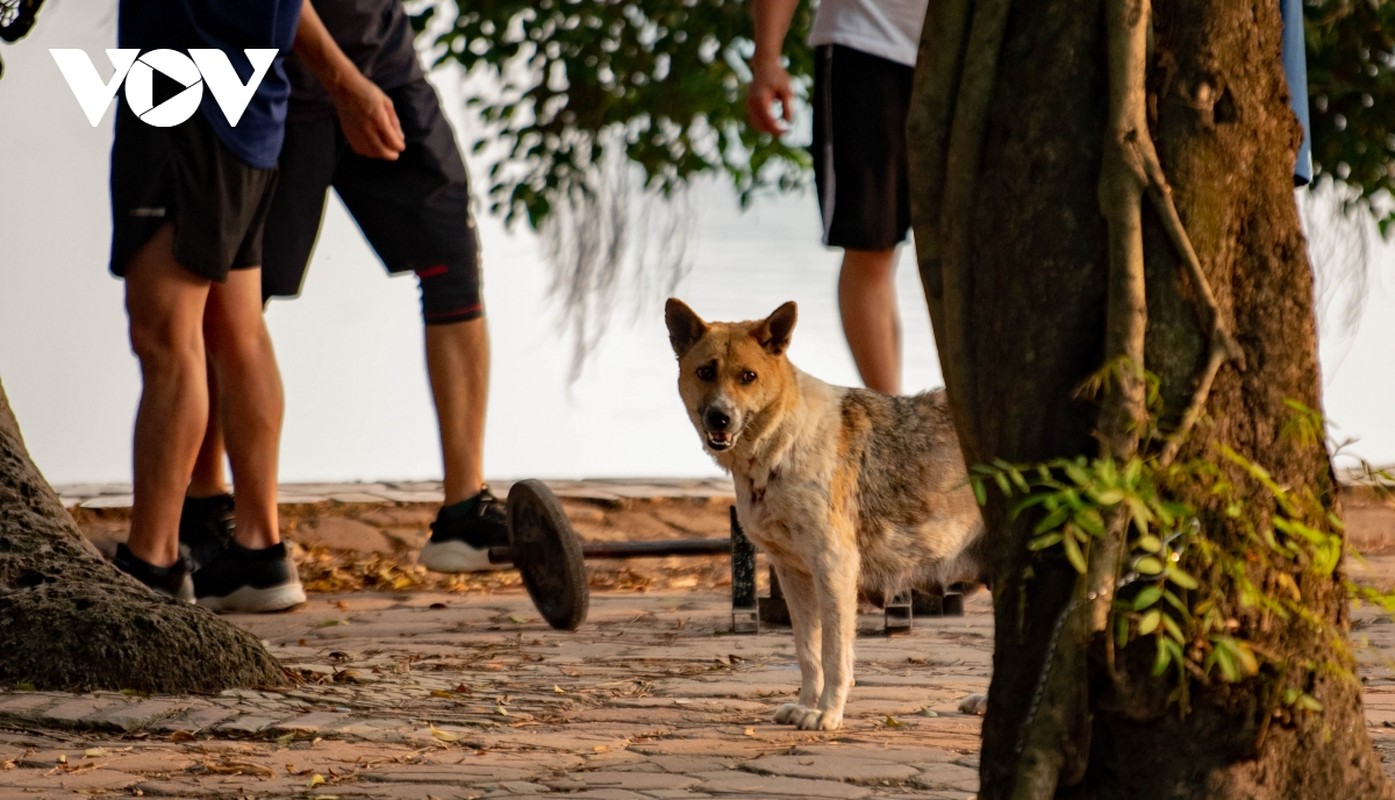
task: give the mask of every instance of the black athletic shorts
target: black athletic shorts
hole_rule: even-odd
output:
[[[199,112],[177,126],[162,129],[142,122],[121,102],[117,114],[111,158],[110,186],[112,210],[111,272],[122,277],[130,258],[166,221],[174,224],[174,258],[193,274],[222,282],[230,270],[255,267],[261,265],[263,232],[276,182],[276,171],[250,167],[226,148]]]
[[[263,278],[263,297],[299,295],[320,228],[328,189],[333,187],[389,272],[415,271],[422,281],[423,315],[428,323],[452,322],[481,316],[478,237],[471,210],[470,190],[466,170],[434,89],[423,79],[387,90],[405,133],[406,148],[396,161],[368,158],[352,153],[333,115],[290,120],[280,161],[280,175],[266,232]]]
[[[910,226],[909,188],[905,129],[914,68],[837,44],[816,47],[813,105],[813,135],[811,147],[826,245],[847,249],[875,251],[891,249],[905,240]]]

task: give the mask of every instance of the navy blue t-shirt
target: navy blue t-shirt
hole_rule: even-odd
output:
[[[142,50],[169,49],[184,52],[197,48],[214,48],[225,52],[238,76],[245,84],[254,71],[243,50],[258,48],[277,48],[280,52],[263,79],[236,126],[231,126],[206,85],[199,110],[222,142],[237,157],[254,168],[269,169],[276,165],[282,145],[290,85],[282,64],[293,41],[303,0],[121,0],[118,17],[118,47]]]

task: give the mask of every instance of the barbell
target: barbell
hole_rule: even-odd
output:
[[[537,610],[555,630],[574,630],[584,622],[589,609],[589,589],[584,567],[585,558],[626,559],[633,558],[732,554],[733,626],[738,632],[753,628],[756,622],[755,551],[736,523],[735,508],[731,510],[731,539],[690,539],[652,542],[601,542],[581,544],[555,495],[541,481],[530,479],[514,483],[506,498],[509,546],[489,548],[488,557],[491,564],[510,564],[516,567]]]

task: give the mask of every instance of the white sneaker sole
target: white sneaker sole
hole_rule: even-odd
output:
[[[491,563],[486,549],[474,548],[460,541],[450,541],[439,543],[427,541],[418,555],[418,563],[430,570],[443,573],[464,573],[487,572],[507,569],[512,565]]]
[[[297,582],[261,589],[246,585],[223,597],[211,596],[198,598],[197,604],[216,613],[264,613],[284,611],[305,603],[307,599],[302,584]]]

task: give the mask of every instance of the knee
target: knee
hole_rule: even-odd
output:
[[[176,320],[168,318],[155,318],[139,314],[131,314],[129,324],[129,337],[131,348],[145,371],[156,369],[173,369],[203,363],[203,343],[197,327],[178,324]]]
[[[434,266],[417,271],[421,296],[421,308],[424,322],[428,325],[448,324],[477,319],[484,315],[477,264],[473,259],[461,259],[456,261]]]
[[[264,324],[254,324],[242,329],[228,329],[206,330],[204,337],[209,358],[221,368],[231,368],[235,370],[246,368],[262,368],[268,360],[274,360],[272,344],[269,333]]]

